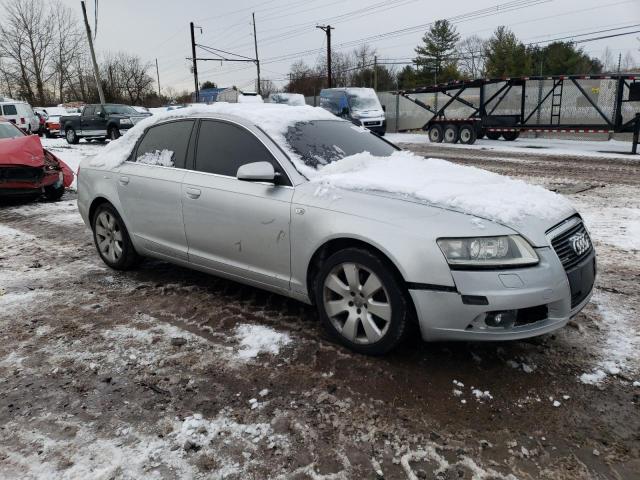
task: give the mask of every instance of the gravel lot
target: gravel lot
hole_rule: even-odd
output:
[[[590,305],[563,330],[534,340],[499,344],[440,343],[426,344],[415,339],[384,359],[358,356],[328,341],[311,308],[276,295],[156,261],[147,260],[135,271],[123,273],[108,270],[96,254],[90,234],[77,213],[74,192],[68,192],[61,202],[0,206],[0,478],[139,479],[143,478],[320,479],[533,479],[640,478],[640,453],[640,161],[626,158],[545,154],[537,151],[510,152],[419,144],[403,145],[417,152],[526,179],[566,194],[584,215],[598,251],[599,273],[596,292]],[[61,156],[75,159],[95,153],[101,147],[82,143],[69,149],[59,140],[49,144]]]

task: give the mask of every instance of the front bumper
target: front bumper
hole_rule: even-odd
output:
[[[536,250],[540,259],[539,264],[530,268],[484,271],[452,270],[457,292],[449,292],[411,289],[410,293],[416,309],[423,339],[428,341],[441,340],[456,340],[491,341],[523,339],[544,334],[562,327],[588,303],[593,290],[593,276],[590,282],[589,293],[572,309],[571,302],[572,293],[567,274],[552,248],[541,248]],[[536,312],[538,317],[510,325],[497,327],[487,325],[488,314],[501,311]],[[591,253],[580,265],[595,265],[595,252]],[[486,304],[469,304],[469,296],[475,299],[486,298]],[[540,317],[539,312],[545,312]]]

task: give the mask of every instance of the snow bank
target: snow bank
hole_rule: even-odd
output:
[[[321,192],[333,187],[360,190],[371,190],[396,193],[503,223],[517,223],[529,215],[550,220],[569,215],[574,209],[564,197],[538,186],[473,167],[462,166],[438,159],[426,159],[406,151],[398,151],[387,157],[375,157],[367,152],[350,156],[323,167],[312,181],[319,183]]]
[[[89,161],[89,165],[108,168],[115,168],[126,160],[145,129],[153,125],[166,120],[208,114],[220,114],[233,115],[250,121],[261,128],[275,140],[281,146],[287,146],[284,136],[290,126],[298,122],[326,119],[337,120],[335,116],[322,108],[306,106],[293,106],[273,104],[231,104],[222,102],[210,105],[195,106],[159,113],[142,120],[116,141],[110,142],[99,155]],[[287,149],[290,156],[295,157],[291,150]]]

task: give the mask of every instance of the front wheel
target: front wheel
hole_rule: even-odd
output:
[[[382,355],[393,349],[403,340],[408,328],[408,312],[407,301],[401,281],[385,262],[369,251],[357,248],[348,248],[332,255],[324,264],[315,282],[315,298],[320,317],[329,333],[342,344],[357,352],[372,355]]]
[[[44,194],[46,199],[50,201],[56,201],[60,199],[63,195],[65,191],[64,184],[57,187],[53,185],[44,188]]]
[[[99,254],[103,261],[110,267],[119,270],[126,270],[131,268],[139,258],[134,248],[125,225],[115,208],[108,203],[104,203],[98,207],[93,218],[92,225],[94,241]]]
[[[428,133],[429,139],[431,143],[441,143],[443,138],[443,130],[441,126],[439,125],[433,125],[429,128]]]
[[[110,140],[117,140],[121,135],[119,129],[116,127],[111,127],[108,132],[108,136]]]
[[[73,128],[68,128],[65,133],[65,137],[67,142],[70,144],[77,144],[79,143],[79,139],[76,132]]]

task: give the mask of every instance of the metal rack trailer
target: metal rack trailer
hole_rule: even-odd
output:
[[[479,138],[514,140],[523,132],[568,133],[633,133],[633,143],[632,152],[636,154],[640,129],[640,74],[614,74],[610,75],[564,75],[464,80],[396,92],[426,110],[431,117],[422,128],[427,131],[432,142],[473,144]]]

